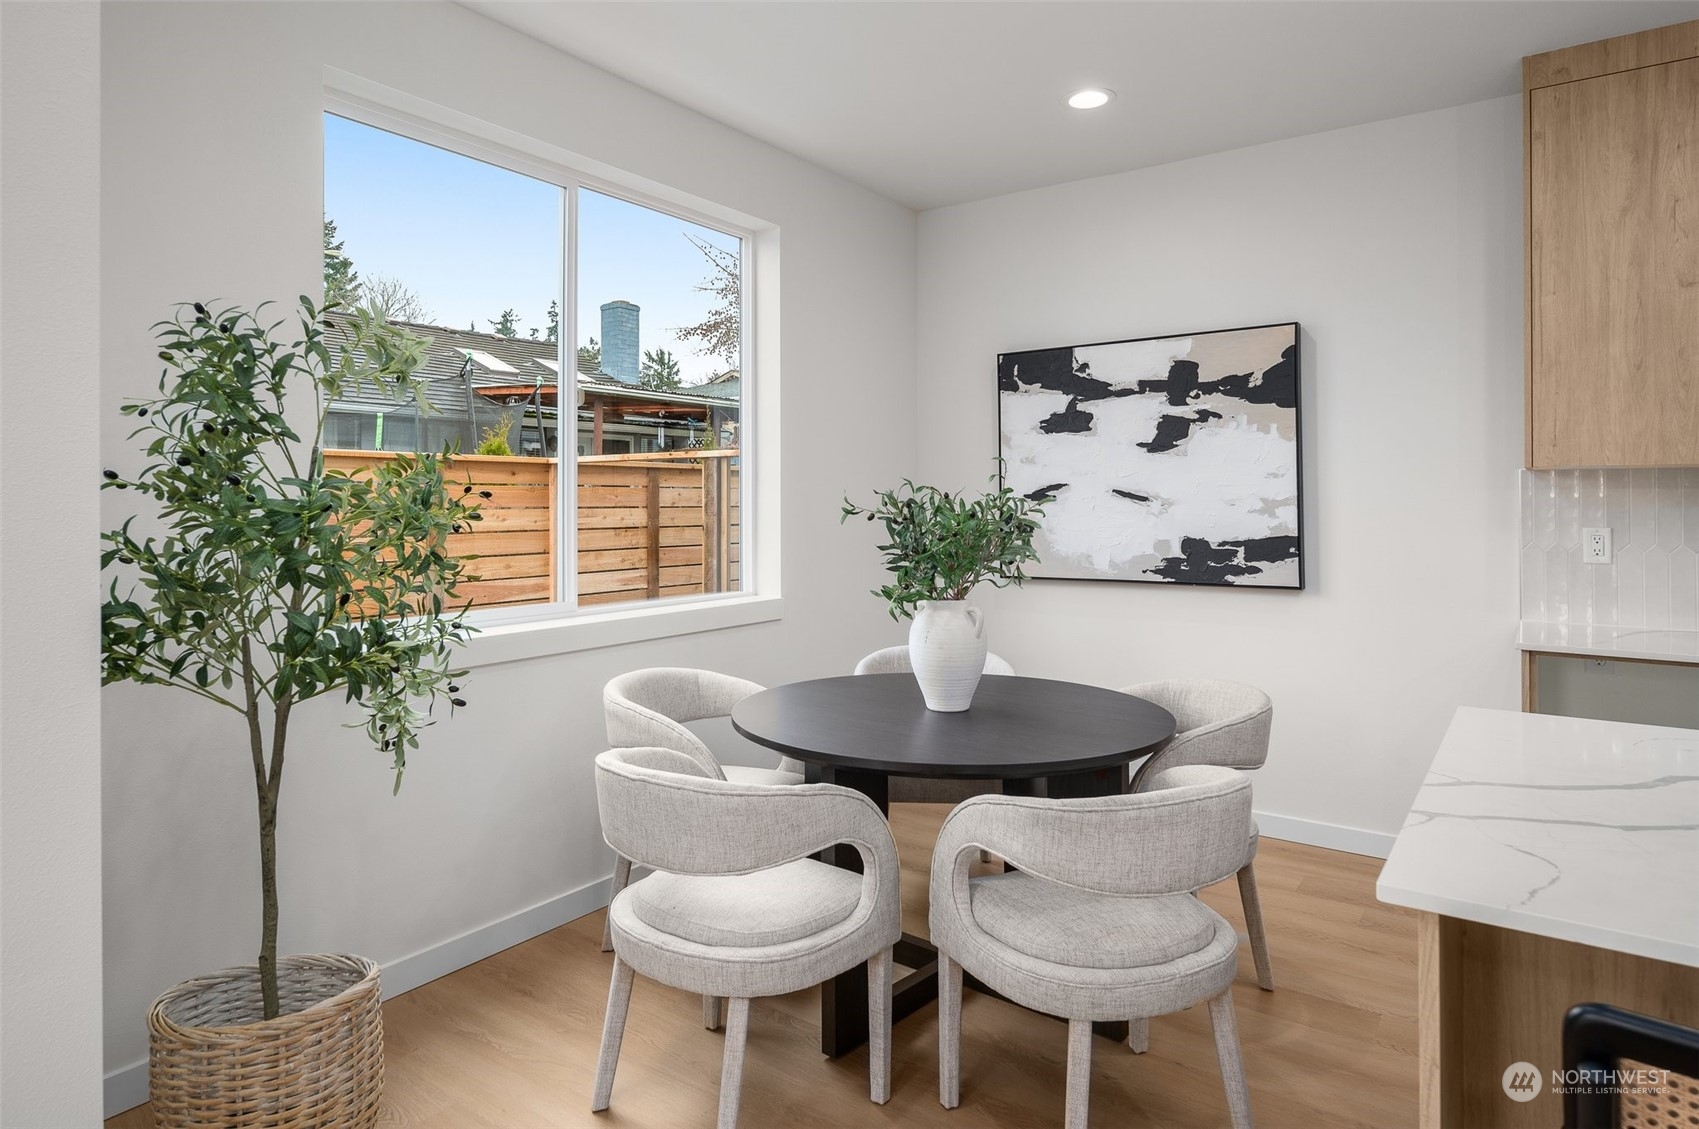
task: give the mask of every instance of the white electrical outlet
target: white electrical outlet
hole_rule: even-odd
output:
[[[1612,560],[1612,530],[1608,527],[1600,528],[1583,528],[1582,533],[1582,563],[1593,564],[1610,564]]]

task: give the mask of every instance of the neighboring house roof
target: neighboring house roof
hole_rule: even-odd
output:
[[[741,395],[741,379],[735,375],[720,377],[701,385],[695,386],[689,390],[699,395],[713,398],[718,400],[735,402],[739,400]]]
[[[397,326],[431,341],[420,373],[425,379],[425,396],[438,413],[465,415],[467,387],[463,373],[470,357],[472,385],[479,395],[497,404],[511,397],[528,399],[541,384],[545,404],[553,406],[559,380],[559,352],[555,342],[460,330],[430,324],[397,322]],[[659,392],[624,383],[599,371],[577,373],[578,386],[589,396],[600,395],[655,405],[722,405],[737,398],[737,382],[712,384]],[[396,411],[398,404],[381,390],[368,384],[339,399],[337,405],[373,411]],[[350,340],[346,320],[332,315],[326,318],[326,344],[334,353]]]

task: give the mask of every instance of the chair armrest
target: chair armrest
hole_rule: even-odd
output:
[[[1230,718],[1184,732],[1171,739],[1139,767],[1130,785],[1129,791],[1140,792],[1146,781],[1156,774],[1172,768],[1194,765],[1217,765],[1247,770],[1259,767],[1266,761],[1272,722],[1272,709],[1267,709],[1250,715]]]
[[[723,773],[716,759],[703,741],[683,725],[656,711],[609,692],[604,691],[604,714],[607,739],[612,747],[660,747],[674,749],[687,755],[713,778],[724,779]]]
[[[809,856],[841,843],[855,847],[862,856],[865,870],[890,874],[894,888],[897,862],[894,843],[884,817],[869,797],[836,785],[756,785],[682,774],[632,762],[625,750],[610,750],[596,758],[596,782],[605,839],[613,849],[636,863],[679,874],[722,875],[750,873]],[[649,756],[665,750],[643,750]]]
[[[979,850],[990,850],[1027,872],[1063,884],[1109,894],[1148,896],[1187,892],[1233,875],[1243,864],[1251,807],[1251,782],[1235,770],[1211,766],[1190,766],[1173,770],[1177,786],[1158,793],[1064,800],[988,795],[971,798],[957,807],[946,820],[934,849],[933,890],[966,889],[966,859]]]

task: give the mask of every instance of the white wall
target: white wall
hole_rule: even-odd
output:
[[[782,243],[783,589],[789,598],[782,622],[479,669],[466,681],[471,707],[428,733],[395,799],[384,757],[366,747],[341,705],[322,701],[297,712],[282,802],[282,946],[286,951],[347,950],[390,962],[541,904],[531,926],[580,903],[550,901],[606,878],[612,862],[599,834],[589,762],[604,745],[599,692],[615,672],[658,663],[710,666],[770,683],[840,672],[893,633],[877,600],[850,596],[877,583],[878,562],[861,533],[838,528],[837,503],[845,489],[864,494],[913,462],[913,421],[915,216],[891,202],[450,4],[110,4],[105,8],[102,442],[108,460],[129,460],[118,403],[149,390],[158,375],[147,330],[175,302],[213,296],[245,303],[315,291],[319,280],[323,68],[335,67],[779,225]],[[165,689],[118,686],[104,692],[106,1065],[124,1069],[145,1055],[144,1009],[151,997],[186,975],[252,959],[257,943],[258,900],[252,788],[240,731],[217,710]]]
[[[1294,320],[1302,322],[1306,588],[1301,594],[1056,580],[985,596],[994,648],[1026,672],[1118,685],[1162,677],[1222,677],[1264,686],[1277,703],[1273,751],[1255,786],[1265,831],[1372,848],[1376,840],[1291,821],[1395,833],[1453,710],[1460,704],[1516,707],[1517,480],[1521,449],[1521,145],[1517,100],[1501,99],[924,213],[920,221],[919,470],[927,479],[964,487],[982,481],[997,451],[994,358],[1003,351]]]
[[[0,1085],[0,1125],[94,1125],[100,1114],[100,776],[96,517],[99,456],[79,415],[97,397],[99,37],[98,9],[92,4],[7,3],[0,6],[0,278],[0,421],[0,742]]]

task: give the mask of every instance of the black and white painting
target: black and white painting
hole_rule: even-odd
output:
[[[1050,498],[1035,545],[1041,561],[1027,571],[1034,577],[1288,588],[1303,586],[1300,508],[1299,325],[1284,324],[1002,354],[998,360],[999,412],[1005,483],[1021,495]]]

